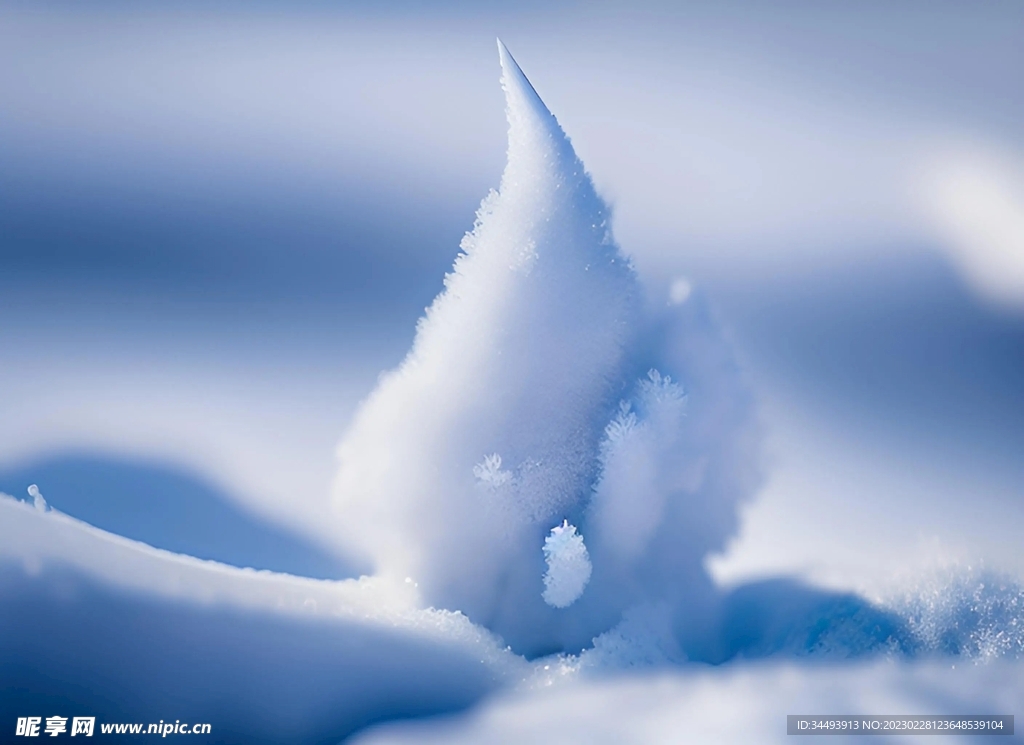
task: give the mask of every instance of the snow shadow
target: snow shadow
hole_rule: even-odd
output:
[[[98,737],[100,722],[164,722],[211,723],[212,734],[201,739],[210,743],[334,743],[371,723],[455,711],[468,706],[497,686],[493,673],[471,650],[421,637],[403,629],[350,619],[314,618],[212,604],[172,601],[112,590],[66,567],[52,566],[33,578],[11,563],[0,565],[0,593],[5,600],[0,617],[0,718],[5,727],[19,716],[96,716]]]
[[[228,494],[189,471],[171,465],[72,453],[51,456],[19,467],[0,470],[0,491],[25,499],[27,486],[35,483],[50,506],[99,528],[163,549],[238,566],[270,570],[321,579],[343,579],[357,574],[346,562],[301,537],[243,511]]]

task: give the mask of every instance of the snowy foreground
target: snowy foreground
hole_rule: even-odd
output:
[[[342,438],[334,500],[339,548],[375,566],[374,576],[332,582],[236,567],[177,554],[106,532],[49,508],[36,490],[34,504],[0,495],[0,727],[20,716],[94,716],[105,722],[209,721],[216,742],[335,742],[354,735],[358,742],[574,743],[765,742],[785,740],[786,714],[1015,714],[1024,698],[1024,592],[1014,579],[977,571],[949,572],[882,599],[820,589],[786,577],[719,588],[705,569],[705,557],[722,549],[736,532],[738,507],[755,496],[759,482],[760,432],[741,370],[699,296],[644,288],[611,234],[608,212],[564,133],[506,49],[499,44],[510,126],[508,164],[499,190],[487,197],[442,292],[419,325],[413,349],[399,368],[383,375]]]
[[[418,609],[415,588],[387,586],[370,578],[333,582],[235,568],[163,551],[98,530],[67,516],[4,497],[0,501],[0,588],[6,603],[0,621],[0,651],[5,719],[37,711],[94,714],[107,721],[153,721],[172,718],[215,723],[218,742],[333,742],[376,721],[460,711],[483,700],[480,707],[452,718],[384,725],[364,732],[356,742],[635,743],[784,741],[786,713],[1014,713],[1024,699],[1024,662],[951,656],[910,661],[895,657],[821,661],[791,655],[725,664],[621,668],[622,658],[555,657],[529,662],[500,646],[495,637],[457,613]]]
[[[889,714],[955,711],[989,713],[1018,711],[1024,696],[1024,665],[1003,663],[982,666],[929,663],[903,665],[890,662],[824,667],[778,662],[767,664],[750,664],[577,681],[498,696],[467,715],[423,723],[384,725],[354,740],[361,745],[410,743],[595,744],[753,743],[794,742],[786,733],[786,714],[872,712]],[[867,742],[949,741],[943,737],[871,736]],[[1024,738],[1018,734],[1011,737],[955,737],[954,742],[1022,742]],[[795,742],[865,742],[865,737],[797,737]]]
[[[0,592],[5,600],[0,621],[0,682],[4,723],[18,716],[62,714],[98,715],[104,721],[146,722],[177,719],[212,723],[218,738],[228,742],[332,742],[374,720],[439,713],[467,706],[504,684],[526,675],[527,663],[503,650],[491,635],[456,613],[416,609],[415,598],[405,587],[388,587],[373,580],[324,581],[232,567],[163,551],[104,532],[55,511],[44,512],[7,497],[0,497]]]

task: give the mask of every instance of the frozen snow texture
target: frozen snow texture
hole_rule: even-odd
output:
[[[1017,581],[994,572],[971,568],[963,569],[954,568],[935,574],[892,603],[892,607],[907,619],[909,628],[922,653],[962,656],[980,662],[1006,658],[1024,658],[1024,590]]]
[[[622,612],[636,603],[667,602],[680,629],[694,624],[712,588],[701,563],[706,553],[721,549],[736,526],[736,505],[750,495],[757,479],[757,435],[749,399],[731,355],[699,298],[645,297],[630,264],[611,237],[609,213],[563,131],[505,47],[498,42],[509,127],[507,165],[498,191],[487,195],[441,292],[419,323],[413,347],[399,368],[386,374],[360,408],[340,445],[335,494],[340,540],[372,561],[382,576],[415,578],[427,604],[459,610],[501,635],[518,651],[533,655],[559,650],[578,651],[619,622]],[[545,604],[543,547],[548,528],[566,518],[585,534],[594,572],[587,592],[568,609]]]
[[[502,83],[507,96],[509,127],[508,163],[499,190],[483,200],[473,231],[467,235],[444,290],[420,321],[413,347],[400,368],[386,375],[358,413],[339,447],[340,466],[336,489],[342,537],[375,559],[379,573],[416,578],[430,604],[458,609],[503,631],[523,615],[535,626],[542,611],[543,539],[553,521],[578,510],[595,477],[595,452],[608,412],[618,397],[630,335],[638,310],[636,276],[610,237],[607,211],[561,129],[505,49],[501,47]],[[481,480],[495,493],[481,495]]]
[[[644,606],[638,606],[627,611],[623,619],[617,626],[595,638],[591,649],[584,650],[578,659],[579,670],[623,670],[659,667],[684,661],[685,656],[672,632],[671,609],[662,603]]]
[[[666,498],[673,489],[698,476],[691,465],[680,459],[681,469],[671,468],[673,457],[679,449],[678,436],[684,424],[686,397],[681,388],[668,377],[652,369],[638,387],[635,412],[631,402],[622,402],[617,416],[606,428],[601,453],[602,472],[593,497],[589,524],[596,530],[608,552],[620,563],[634,559],[641,553],[662,521]],[[637,498],[639,494],[647,495],[646,499]]]
[[[484,484],[492,488],[498,488],[506,484],[510,481],[512,475],[509,471],[501,469],[502,461],[500,456],[496,453],[485,457],[481,463],[474,466],[473,471],[474,475]]]
[[[548,567],[543,579],[544,585],[543,599],[549,605],[556,608],[566,608],[573,604],[582,594],[591,577],[592,567],[583,537],[576,532],[576,528],[564,520],[562,525],[553,527],[550,534],[545,540],[543,551]]]

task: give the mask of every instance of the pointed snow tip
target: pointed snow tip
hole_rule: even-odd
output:
[[[502,80],[507,96],[513,96],[516,92],[532,102],[534,106],[545,114],[551,115],[546,106],[504,43],[498,38],[496,38],[499,54],[499,59],[502,70]]]
[[[506,65],[506,58],[511,59],[511,55],[507,47],[500,38],[501,37],[496,37],[497,47],[498,47],[499,55],[500,60],[503,67]]]
[[[496,40],[498,48],[500,65],[506,78],[518,78],[527,82],[524,74],[505,44],[504,44],[499,36]]]

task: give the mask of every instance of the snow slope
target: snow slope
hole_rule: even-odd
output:
[[[415,587],[391,587],[374,579],[327,581],[234,567],[167,552],[99,530],[56,511],[44,511],[0,495],[0,594],[4,599],[0,622],[0,708],[5,726],[18,715],[96,715],[100,721],[210,721],[220,742],[331,742],[374,720],[434,713],[464,707],[522,672],[526,664],[501,648],[494,638],[456,612],[417,609]]]

